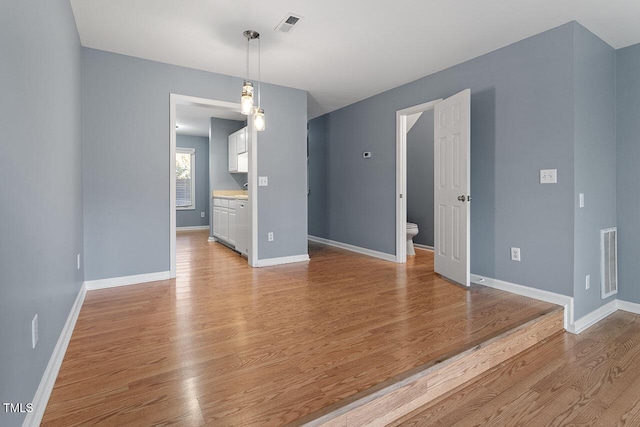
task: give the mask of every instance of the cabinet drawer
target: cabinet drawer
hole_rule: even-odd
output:
[[[213,198],[213,205],[216,206],[221,206],[222,200],[223,199],[217,198]]]
[[[234,210],[236,209],[237,201],[236,199],[233,199],[229,200],[229,209],[233,209]]]
[[[219,206],[228,208],[229,206],[229,199],[219,199],[221,200],[221,204]]]

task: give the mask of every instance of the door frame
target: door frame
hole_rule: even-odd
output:
[[[407,217],[406,190],[407,180],[406,176],[407,172],[406,160],[407,132],[407,117],[414,114],[423,112],[434,109],[436,104],[444,100],[441,98],[435,100],[396,111],[396,263],[406,263],[406,225]]]
[[[213,108],[223,110],[240,111],[240,104],[236,103],[178,94],[170,92],[170,119],[169,124],[170,128],[169,179],[169,201],[170,223],[169,232],[170,236],[170,277],[175,279],[176,275],[176,174],[175,166],[177,105],[188,105]],[[248,175],[248,198],[251,208],[249,212],[249,229],[248,262],[250,266],[255,266],[258,260],[257,245],[258,234],[257,217],[257,197],[255,197],[257,189],[257,133],[253,124],[253,118],[251,114],[248,118],[248,126],[250,130],[248,137],[249,166]],[[210,230],[213,225],[211,218],[212,213],[211,200],[212,183],[211,184],[211,169],[210,171],[208,196],[210,208]]]

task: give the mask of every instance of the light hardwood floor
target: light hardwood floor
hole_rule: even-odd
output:
[[[640,316],[619,311],[579,335],[564,333],[555,336],[480,376],[472,383],[454,390],[446,396],[408,415],[393,425],[408,426],[622,426],[640,426]]]
[[[423,250],[404,266],[316,244],[310,244],[311,262],[256,269],[248,267],[245,259],[219,244],[207,242],[207,232],[179,232],[178,237],[177,279],[88,292],[44,417],[44,425],[150,425],[157,424],[212,425],[281,425],[356,397],[457,352],[473,346],[555,308],[548,304],[483,287],[464,289],[434,275],[431,254]]]

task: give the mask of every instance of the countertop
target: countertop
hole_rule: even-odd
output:
[[[248,195],[246,190],[217,190],[212,192],[212,197],[218,198],[229,199],[233,199],[248,200]]]

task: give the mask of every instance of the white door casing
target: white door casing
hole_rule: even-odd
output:
[[[442,101],[435,106],[434,123],[434,272],[465,286],[470,286],[470,194],[470,90],[467,89]]]

